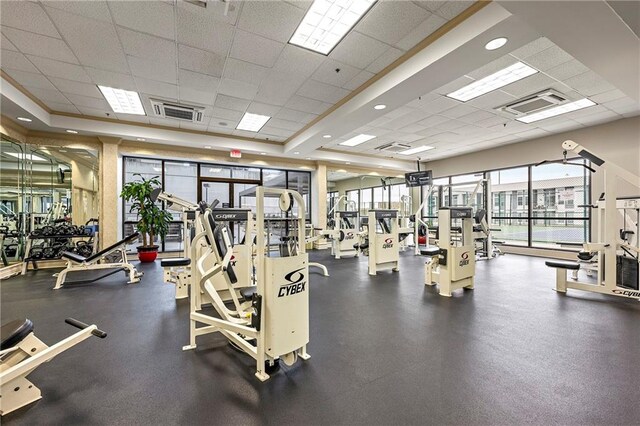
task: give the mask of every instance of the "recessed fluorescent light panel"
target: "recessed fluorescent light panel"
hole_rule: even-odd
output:
[[[326,55],[330,53],[333,49],[372,7],[378,0],[315,0],[289,41],[289,43]]]
[[[403,151],[399,152],[399,154],[404,155],[411,155],[415,154],[429,150],[434,149],[434,147],[428,146],[421,146],[413,148]]]
[[[236,128],[238,130],[244,130],[254,132],[258,132],[266,123],[271,117],[262,115],[250,113],[246,112],[239,123]]]
[[[518,62],[512,65],[486,77],[476,81],[466,86],[446,95],[449,97],[460,101],[465,102],[525,78],[538,72],[537,70],[521,62]]]
[[[98,85],[99,89],[115,113],[123,113],[137,115],[146,115],[139,96],[137,92],[114,88]]]
[[[584,98],[579,100],[554,107],[518,118],[516,119],[524,123],[530,123],[538,121],[570,112],[596,105],[596,103],[586,98]]]
[[[4,154],[23,160],[26,158],[27,160],[32,161],[37,161],[44,162],[49,160],[35,154],[26,154],[10,152],[4,152]]]
[[[349,146],[353,147],[361,144],[375,138],[377,136],[362,134],[361,134],[342,142],[340,142],[340,145]]]

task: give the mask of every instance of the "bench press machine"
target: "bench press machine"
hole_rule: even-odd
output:
[[[65,283],[68,272],[80,272],[107,269],[115,269],[115,270],[91,280],[81,282],[85,283],[94,282],[120,271],[124,271],[129,277],[128,284],[138,283],[143,273],[139,271],[127,260],[126,245],[138,239],[139,233],[135,232],[106,248],[90,256],[86,257],[79,254],[67,251],[63,252],[62,256],[67,262],[66,268],[54,275],[57,279],[54,289],[60,289]],[[111,260],[110,257],[117,255],[118,261]]]
[[[0,415],[5,415],[36,401],[41,399],[41,391],[26,377],[42,364],[51,360],[58,355],[93,335],[100,338],[105,338],[108,334],[98,329],[96,325],[89,325],[68,317],[65,322],[82,330],[49,347],[33,334],[34,324],[28,319],[11,321],[1,327],[0,360]]]
[[[626,182],[640,189],[640,177],[611,162],[605,160],[573,141],[567,140],[562,145],[565,163],[567,151],[571,151],[590,161],[592,165],[602,168],[604,172],[605,198],[600,197],[597,207],[598,226],[597,241],[584,243],[582,255],[585,260],[588,256],[597,258],[595,265],[590,265],[590,269],[596,273],[596,280],[590,283],[577,281],[577,272],[581,267],[580,262],[555,261],[546,261],[545,265],[556,269],[556,291],[566,293],[569,288],[606,294],[640,300],[638,271],[640,264],[640,240],[637,234],[640,230],[640,198],[617,198],[620,181]],[[628,229],[629,220],[626,214],[626,210],[634,211],[636,216],[634,224]],[[567,280],[567,271],[573,271],[573,280]],[[619,210],[623,210],[623,220],[620,221]],[[622,221],[623,229],[619,225]]]
[[[224,335],[234,347],[256,360],[256,377],[262,381],[269,379],[268,369],[276,366],[280,360],[292,366],[298,358],[309,359],[306,349],[309,338],[309,313],[308,256],[305,250],[305,207],[303,197],[295,191],[272,188],[256,187],[257,218],[256,229],[256,286],[247,290],[239,289],[243,300],[235,296],[237,278],[231,260],[233,256],[233,245],[227,224],[216,223],[212,210],[207,210],[204,219],[206,249],[202,256],[195,261],[199,276],[199,286],[191,285],[190,342],[183,350],[195,349],[197,336],[218,332]],[[297,204],[297,215],[289,219],[294,225],[297,236],[291,236],[289,243],[296,246],[279,257],[269,257],[265,235],[265,196],[278,196],[281,211],[292,213],[293,203]],[[205,291],[220,318],[201,313],[196,300],[201,288]],[[226,283],[226,291],[232,296],[233,309],[227,307],[212,280],[220,275]],[[212,261],[214,266],[207,266]]]

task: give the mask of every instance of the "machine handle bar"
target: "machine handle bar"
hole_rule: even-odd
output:
[[[90,327],[92,327],[91,326],[85,323],[75,319],[71,318],[67,318],[66,320],[65,318],[65,324],[66,323],[80,329],[84,329]],[[105,338],[107,337],[107,333],[97,328],[90,333],[95,336],[101,338]]]

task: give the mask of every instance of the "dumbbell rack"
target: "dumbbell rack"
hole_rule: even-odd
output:
[[[96,253],[97,247],[97,231],[96,233],[89,235],[85,233],[79,234],[57,235],[46,235],[32,234],[28,236],[25,251],[25,257],[22,266],[22,276],[29,270],[29,263],[31,262],[34,271],[38,269],[38,262],[54,262],[58,261],[62,258],[57,255],[55,257],[43,258],[35,258],[31,256],[31,251],[34,241],[41,240],[47,241],[49,242],[57,240],[78,239],[82,238],[86,239],[93,238],[93,245],[92,254]]]

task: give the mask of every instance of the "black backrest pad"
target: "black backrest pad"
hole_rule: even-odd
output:
[[[391,230],[387,222],[387,219],[383,218],[379,218],[378,221],[384,233],[388,234],[391,233]]]
[[[23,320],[15,320],[3,325],[0,329],[0,337],[1,341],[0,346],[0,350],[4,350],[13,347],[19,343],[33,331],[33,324],[28,318]]]
[[[90,261],[101,257],[105,254],[122,245],[125,245],[138,239],[139,235],[138,231],[128,236],[95,254],[85,259],[86,261]]]
[[[225,257],[227,253],[227,248],[224,239],[223,229],[227,229],[227,233],[229,228],[225,225],[221,224],[215,227],[214,232],[215,245],[221,259]],[[237,283],[237,277],[230,262],[226,270],[228,276],[232,284]]]
[[[481,224],[482,220],[486,217],[486,210],[482,209],[480,209],[476,212],[475,217],[475,221],[477,224]]]

